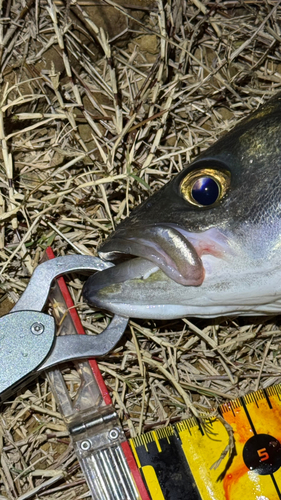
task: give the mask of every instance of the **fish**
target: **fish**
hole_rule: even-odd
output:
[[[121,222],[99,249],[100,258],[114,262],[115,266],[89,277],[84,286],[83,297],[89,305],[105,309],[121,316],[149,319],[172,319],[186,317],[204,318],[277,314],[281,311],[281,94],[278,94],[250,114],[199,156],[159,190],[146,200]]]

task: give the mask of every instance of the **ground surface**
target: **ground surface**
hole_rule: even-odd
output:
[[[124,2],[80,0],[73,2],[34,0],[9,0],[2,4],[0,35],[1,114],[0,119],[0,257],[1,261],[0,314],[6,314],[21,294],[47,246],[51,244],[56,255],[75,253],[94,255],[100,243],[128,213],[152,192],[160,187],[239,120],[277,92],[281,88],[280,33],[281,2],[260,0],[203,2],[198,0],[144,1]],[[280,318],[260,320],[245,320],[151,322],[132,321],[119,347],[99,363],[128,437],[192,414],[186,405],[187,397],[198,412],[213,411],[216,405],[226,400],[281,381]],[[66,430],[44,377],[40,378],[12,401],[6,404],[0,419],[0,499],[39,498],[68,500],[88,497],[87,488],[69,442]],[[74,277],[68,280],[73,299],[88,333],[95,334],[109,321],[107,317],[91,310],[81,301],[81,281]],[[50,487],[46,481],[61,470],[62,478]],[[75,387],[75,369],[67,372],[69,383]],[[37,496],[34,489],[40,486]]]

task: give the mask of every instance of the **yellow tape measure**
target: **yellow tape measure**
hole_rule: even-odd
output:
[[[205,421],[211,432],[205,432],[204,428],[194,417],[163,429],[152,431],[130,440],[130,445],[149,492],[153,500],[281,500],[281,384],[264,389],[220,406],[219,411],[225,421],[231,426],[235,443],[231,454],[222,459],[217,468],[213,467],[225,449],[230,439],[226,428],[220,420],[216,419]]]

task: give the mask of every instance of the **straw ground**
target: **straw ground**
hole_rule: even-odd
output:
[[[199,0],[138,0],[134,2],[82,0],[67,2],[60,0],[8,0],[1,3],[0,48],[1,91],[0,96],[0,312],[6,314],[21,294],[47,246],[51,245],[57,256],[73,253],[96,255],[98,246],[123,218],[144,199],[167,182],[191,160],[244,117],[277,92],[281,86],[280,42],[281,1],[235,0],[203,2]],[[226,400],[281,381],[280,350],[280,318],[258,320],[191,321],[187,319],[171,322],[131,321],[123,341],[99,365],[127,435],[132,436],[194,414],[213,413],[216,406]],[[45,378],[41,377],[4,406],[0,421],[0,499],[68,499],[89,497],[88,490],[74,455],[62,420]],[[103,312],[91,310],[84,304],[81,295],[82,281],[73,276],[67,283],[88,335],[100,332],[110,319]],[[77,389],[77,372],[70,367],[64,374],[72,394]]]

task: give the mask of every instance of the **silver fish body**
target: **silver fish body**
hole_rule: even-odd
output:
[[[169,319],[187,316],[210,317],[228,315],[274,314],[281,310],[281,95],[278,95],[240,123],[135,210],[102,245],[99,254],[103,259],[117,261],[117,266],[90,277],[84,287],[84,298],[91,304],[125,316],[152,319]],[[120,257],[126,259],[119,264]]]

